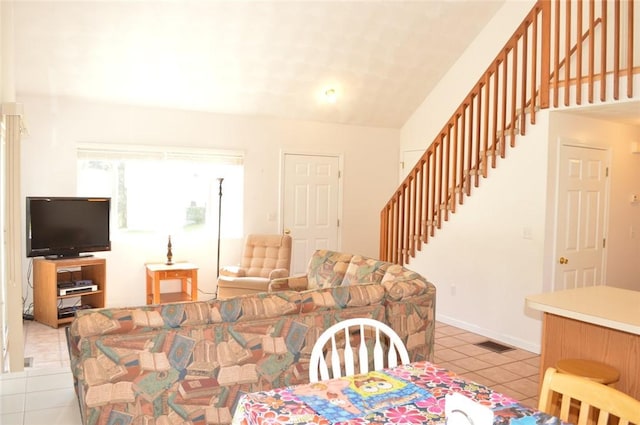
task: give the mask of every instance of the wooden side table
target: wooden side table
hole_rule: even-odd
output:
[[[146,264],[146,284],[147,304],[155,304],[182,301],[197,301],[197,275],[198,267],[190,263],[174,263],[170,265],[162,263],[154,263],[152,264]],[[160,280],[181,279],[181,292],[160,293]],[[190,281],[190,286],[187,282]]]

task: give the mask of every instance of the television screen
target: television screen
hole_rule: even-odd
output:
[[[110,198],[62,197],[26,197],[26,225],[27,257],[35,257],[42,256],[54,258],[67,257],[76,257],[85,252],[107,251],[111,249],[109,224],[110,218]]]

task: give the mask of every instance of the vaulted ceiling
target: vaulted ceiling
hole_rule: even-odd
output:
[[[15,86],[17,93],[68,97],[126,104],[380,127],[400,128],[506,0],[245,0],[16,0],[13,4]],[[640,106],[636,103],[585,109],[584,113],[598,118],[640,125]],[[336,92],[336,102],[330,104],[323,95],[330,88]]]
[[[277,1],[186,0],[46,1],[18,0],[14,5],[15,82],[17,94],[42,94],[137,105],[155,106],[233,114],[287,118],[380,127],[400,128],[434,86],[500,7],[504,0],[338,1]],[[336,91],[336,103],[327,103],[322,95],[331,87]]]

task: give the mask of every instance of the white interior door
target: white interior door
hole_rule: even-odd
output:
[[[309,259],[316,249],[338,250],[339,175],[339,157],[335,156],[284,154],[283,222],[284,230],[292,235],[292,257],[291,274],[296,275],[305,273]]]
[[[555,268],[553,290],[599,285],[603,284],[603,272],[605,241],[604,229],[607,194],[608,152],[602,149],[563,145],[560,147],[558,184],[558,206]]]
[[[402,156],[402,160],[400,170],[400,181],[402,181],[412,169],[416,164],[426,150],[426,149],[409,150],[403,151]]]

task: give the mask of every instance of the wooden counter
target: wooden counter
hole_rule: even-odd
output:
[[[541,347],[541,362],[540,373],[543,374],[547,367],[552,366],[561,358],[582,358],[604,362],[619,369],[621,376],[616,388],[640,400],[640,292],[605,286],[596,286],[526,296],[526,306],[543,312],[543,327]]]

